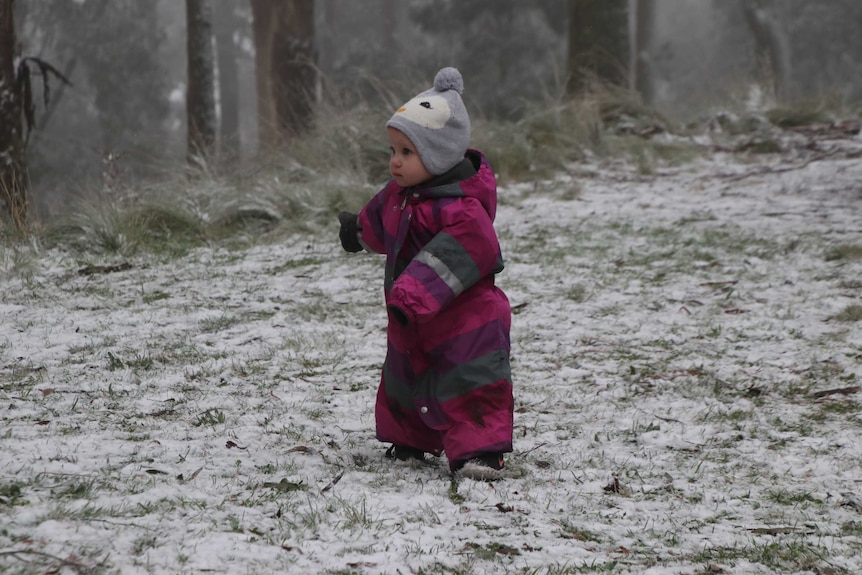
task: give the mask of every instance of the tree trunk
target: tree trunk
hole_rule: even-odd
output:
[[[755,57],[758,80],[771,86],[775,98],[780,101],[786,98],[791,70],[791,63],[789,41],[786,35],[775,20],[769,13],[762,0],[741,0],[746,22],[753,36],[755,44]]]
[[[635,87],[644,102],[653,105],[655,98],[654,62],[652,57],[654,30],[656,23],[655,17],[657,0],[637,0],[636,7],[635,56]]]
[[[338,39],[335,32],[339,26],[339,9],[335,0],[324,0],[319,5],[322,13],[321,18],[323,25],[318,38],[316,38],[318,46],[318,58],[319,66],[324,75],[331,73],[334,68],[337,61],[338,53]]]
[[[28,180],[26,174],[26,163],[24,152],[21,99],[16,87],[16,42],[13,9],[15,0],[0,0],[0,193],[12,222],[20,229],[24,226],[27,214],[27,196]]]
[[[253,29],[255,50],[256,90],[257,116],[258,120],[258,143],[259,149],[264,150],[275,142],[275,109],[273,103],[270,72],[271,64],[275,5],[271,0],[251,0],[253,20]]]
[[[293,137],[307,132],[312,127],[316,88],[316,69],[314,37],[314,0],[284,0],[277,5],[272,47],[271,68],[271,85],[275,110],[276,126],[280,137]]]
[[[628,0],[569,0],[568,66],[568,75],[567,92],[571,95],[581,94],[594,81],[603,82],[623,86],[627,84],[630,51],[629,40]]]
[[[221,115],[220,119],[221,153],[223,158],[229,163],[238,159],[240,146],[239,127],[239,82],[234,35],[237,28],[237,19],[235,15],[233,2],[218,2],[215,14],[215,32],[217,55],[219,102]]]
[[[395,53],[396,47],[396,39],[395,34],[397,29],[398,19],[398,10],[399,4],[398,0],[384,0],[382,6],[382,16],[383,44],[385,53],[391,54]]]
[[[214,148],[216,136],[216,124],[214,82],[214,56],[212,46],[213,39],[212,20],[212,7],[209,0],[186,0],[187,16],[187,52],[188,66],[187,70],[188,82],[187,96],[188,146],[189,160],[194,162],[210,158]]]

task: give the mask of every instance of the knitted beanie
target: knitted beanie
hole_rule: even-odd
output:
[[[440,70],[435,76],[433,88],[419,94],[399,108],[385,125],[403,132],[415,147],[426,169],[433,175],[440,175],[448,171],[462,160],[469,144],[471,129],[469,117],[461,98],[463,90],[463,80],[459,71],[451,66]]]

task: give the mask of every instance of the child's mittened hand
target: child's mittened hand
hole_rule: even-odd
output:
[[[338,214],[340,225],[339,238],[345,251],[353,253],[361,251],[363,248],[358,239],[358,233],[360,229],[358,225],[358,214],[343,211]]]

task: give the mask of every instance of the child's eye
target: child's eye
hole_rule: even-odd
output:
[[[405,148],[402,151],[402,153],[406,156],[411,154],[412,152],[412,150]]]

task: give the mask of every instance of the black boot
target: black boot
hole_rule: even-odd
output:
[[[425,452],[415,448],[403,445],[393,444],[387,450],[385,456],[388,458],[403,461],[413,460],[424,461],[425,457]]]

